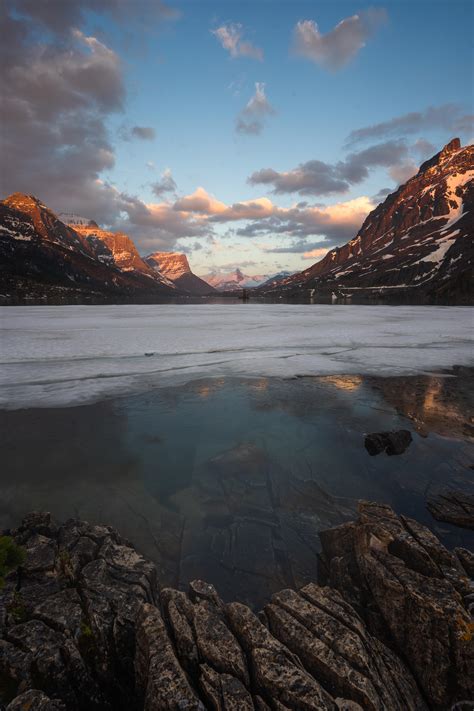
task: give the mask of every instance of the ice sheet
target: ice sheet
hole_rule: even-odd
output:
[[[273,376],[285,378],[308,375],[356,373],[390,375],[435,371],[455,365],[473,365],[473,311],[470,307],[298,305],[241,303],[225,305],[158,305],[1,307],[0,312],[0,407],[11,409],[76,405],[126,393],[182,383],[202,377],[242,376],[247,377]]]

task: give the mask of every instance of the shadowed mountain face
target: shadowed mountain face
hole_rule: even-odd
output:
[[[262,292],[292,295],[321,295],[334,293],[338,296],[408,295],[412,298],[446,299],[460,302],[473,300],[474,230],[474,145],[461,148],[459,139],[454,139],[437,154],[421,166],[418,174],[409,180],[368,215],[356,237],[346,244],[332,250],[319,262],[307,269]]]
[[[48,298],[74,298],[80,301],[88,298],[111,297],[163,296],[177,294],[175,285],[152,269],[142,260],[133,242],[125,235],[106,232],[97,227],[96,223],[66,225],[48,208],[35,197],[16,193],[0,203],[0,295],[6,299],[30,300]]]
[[[154,252],[145,258],[146,263],[155,271],[159,273],[168,279],[180,289],[196,296],[203,296],[215,293],[215,289],[205,281],[197,276],[192,272],[187,258],[185,254],[173,252]]]

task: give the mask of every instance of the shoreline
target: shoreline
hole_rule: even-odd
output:
[[[110,527],[71,520],[59,526],[46,513],[31,513],[17,530],[8,532],[27,555],[24,565],[8,574],[0,598],[1,670],[3,700],[9,711],[18,711],[28,704],[50,711],[81,711],[110,708],[162,711],[180,706],[199,711],[212,708],[267,711],[276,708],[313,710],[328,709],[415,711],[453,708],[474,694],[473,668],[474,624],[471,617],[474,561],[473,553],[460,548],[450,553],[428,530],[412,519],[397,516],[389,506],[361,501],[356,520],[321,533],[322,551],[319,579],[301,588],[278,591],[258,615],[240,603],[224,604],[213,585],[194,579],[186,592],[161,587],[155,567]],[[28,652],[22,640],[29,638]]]

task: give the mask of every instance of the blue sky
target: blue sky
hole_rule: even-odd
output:
[[[95,111],[104,133],[100,146],[96,137],[61,138],[67,146],[52,144],[51,159],[59,166],[41,197],[59,211],[84,210],[100,222],[129,231],[145,254],[156,249],[185,249],[197,273],[241,265],[247,274],[267,273],[310,266],[325,250],[354,236],[364,215],[380,200],[379,190],[393,189],[416,170],[417,165],[455,135],[471,142],[473,134],[465,115],[473,113],[472,38],[472,3],[456,1],[392,1],[374,5],[346,2],[310,2],[262,0],[251,2],[172,2],[165,11],[155,1],[70,0],[75,10],[59,21],[30,8],[27,0],[11,0],[11,17],[17,22],[36,22],[43,32],[30,35],[29,48],[52,46],[59,60],[47,71],[63,73],[64,43],[70,41],[78,67],[93,55],[97,80],[89,89],[82,80],[74,95],[81,91],[88,118]],[[27,158],[15,186],[9,182],[7,188],[37,191],[34,160]],[[51,98],[51,121],[72,122],[64,95]],[[79,156],[76,179],[60,161],[68,150]],[[116,93],[100,104],[101,71],[105,81],[117,82]],[[352,131],[376,126],[357,140],[347,141]],[[97,144],[95,159],[84,160],[91,143]],[[233,51],[223,39],[231,36]],[[343,20],[344,30],[333,30]],[[249,201],[267,200],[250,207]],[[48,58],[42,58],[42,76]]]

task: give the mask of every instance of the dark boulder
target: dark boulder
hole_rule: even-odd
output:
[[[400,430],[396,431],[366,434],[365,441],[365,447],[370,455],[373,456],[385,451],[387,455],[399,455],[404,453],[412,441],[412,434],[407,430]]]

